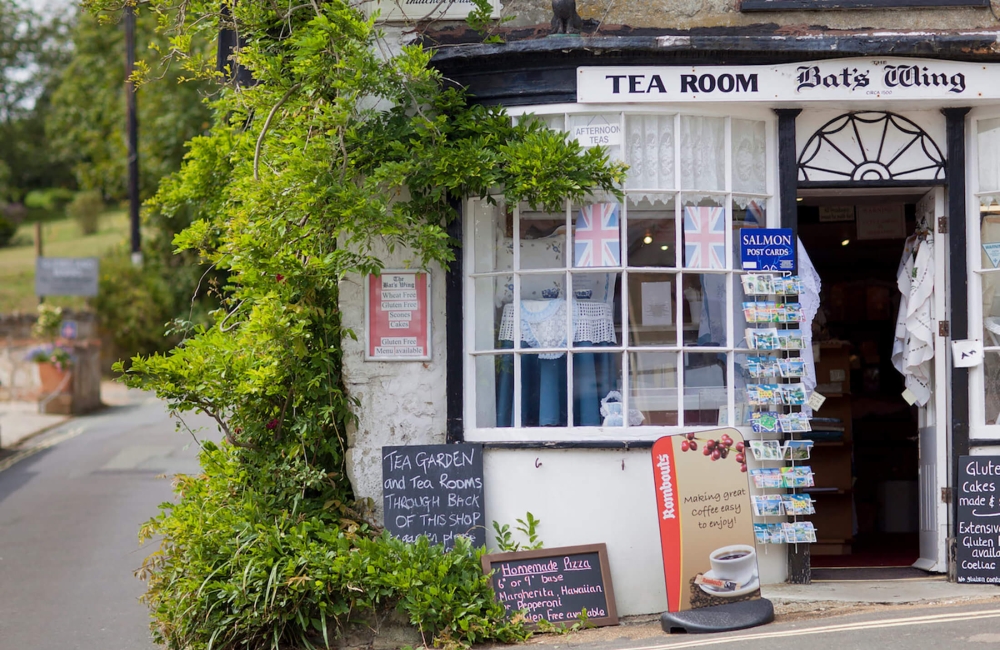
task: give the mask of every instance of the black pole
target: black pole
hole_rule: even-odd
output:
[[[970,107],[942,109],[946,122],[948,215],[949,259],[949,340],[961,340],[968,338],[968,317],[967,313],[968,295],[966,213],[965,119]],[[951,484],[953,497],[948,548],[949,554],[949,579],[954,579],[955,571],[951,549],[958,531],[957,484],[959,480],[959,457],[970,453],[969,411],[969,373],[967,368],[958,368],[949,365],[951,390]],[[943,358],[935,362],[945,363]]]
[[[792,246],[796,247],[795,262],[795,271],[797,271],[797,229],[798,223],[797,186],[798,180],[796,134],[796,118],[802,109],[773,109],[778,118],[778,193],[780,201],[780,227],[792,230]],[[797,584],[809,584],[811,580],[811,559],[809,544],[789,544],[787,557],[788,583]]]
[[[456,217],[448,226],[448,234],[453,240],[452,247],[455,257],[445,273],[446,291],[446,392],[446,408],[447,418],[446,439],[447,443],[459,443],[464,441],[464,385],[463,376],[464,348],[463,337],[464,329],[463,296],[463,252],[461,245],[463,238],[463,207],[461,201],[453,201]]]
[[[139,213],[139,177],[137,112],[135,87],[132,78],[135,60],[135,8],[127,5],[124,16],[126,57],[125,74],[126,112],[128,151],[128,191],[131,232],[131,251],[133,264],[139,267],[142,263],[141,240]]]

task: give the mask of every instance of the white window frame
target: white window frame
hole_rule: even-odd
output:
[[[680,220],[675,231],[678,259],[676,267],[628,267],[626,246],[622,251],[622,267],[601,269],[618,274],[623,294],[621,305],[622,340],[613,347],[575,348],[568,342],[569,352],[602,352],[622,354],[622,375],[629,378],[629,353],[634,351],[651,352],[675,352],[677,356],[678,426],[646,425],[614,427],[572,425],[572,412],[568,414],[570,425],[563,427],[521,427],[518,417],[513,418],[511,427],[480,427],[477,422],[476,357],[514,354],[520,349],[518,285],[515,281],[515,349],[476,350],[475,278],[515,274],[511,272],[475,273],[474,218],[477,199],[468,199],[464,212],[464,240],[463,252],[465,316],[464,357],[464,402],[465,440],[472,442],[534,442],[602,440],[652,440],[671,433],[718,428],[714,426],[683,425],[684,353],[727,353],[727,414],[732,423],[735,403],[734,353],[747,351],[737,346],[741,333],[733,331],[733,315],[739,274],[738,251],[732,251],[733,196],[760,198],[767,201],[766,227],[777,227],[780,221],[780,206],[777,188],[777,117],[768,106],[739,104],[738,110],[706,105],[648,105],[634,106],[591,104],[556,104],[513,108],[507,110],[514,118],[530,113],[539,117],[562,116],[564,127],[573,115],[618,114],[621,132],[625,134],[625,115],[675,115],[675,141],[674,188],[628,189],[620,207],[627,222],[627,194],[658,193],[674,196],[674,209],[679,217],[683,208],[683,196],[696,194],[722,197],[726,213],[726,249],[732,267],[718,273],[728,275],[727,296],[731,307],[727,314],[727,331],[733,334],[725,347],[685,346],[679,327],[677,346],[637,346],[628,344],[628,307],[627,290],[629,273],[699,274],[708,272],[683,268]],[[680,140],[680,115],[725,118],[725,190],[681,189]],[[766,192],[762,194],[733,192],[731,119],[762,121],[765,125]],[[514,412],[519,413],[521,364],[514,363]],[[572,355],[567,356],[567,392],[572,397]],[[567,287],[572,266],[569,253],[564,256]],[[630,409],[627,383],[622,389],[625,413]],[[567,228],[572,224],[573,207],[567,202],[566,210]],[[681,282],[675,282],[675,300],[683,300]],[[513,269],[519,269],[519,250],[515,245]],[[621,147],[624,160],[627,143],[623,134]],[[750,427],[737,427],[747,433]],[[531,347],[532,352],[546,351]]]
[[[991,354],[1000,354],[1000,346],[991,345],[986,335],[983,314],[983,278],[986,273],[1000,274],[1000,268],[993,270],[985,270],[981,268],[982,249],[980,200],[982,196],[995,195],[1000,200],[1000,189],[980,192],[978,133],[979,121],[1000,118],[1000,106],[974,108],[966,117],[966,145],[967,267],[969,282],[968,316],[970,325],[968,334],[970,338],[982,341],[984,345],[984,363],[970,369],[969,379],[970,439],[1000,439],[1000,424],[986,424],[985,361]]]

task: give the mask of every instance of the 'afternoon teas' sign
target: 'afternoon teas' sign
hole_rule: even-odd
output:
[[[510,616],[521,611],[527,620],[533,623],[543,620],[556,624],[574,623],[585,613],[587,622],[594,625],[616,625],[618,620],[606,549],[604,543],[567,547],[485,555],[481,559],[484,572],[491,575],[492,584],[498,600],[503,604]]]

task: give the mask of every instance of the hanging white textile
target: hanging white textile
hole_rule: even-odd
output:
[[[821,280],[802,243],[800,238],[797,242],[798,268],[798,274],[803,284],[803,290],[799,296],[802,312],[801,330],[803,338],[803,349],[801,354],[805,367],[805,372],[802,382],[807,396],[815,390],[817,383],[812,342],[812,323],[819,310],[820,302]],[[807,417],[812,416],[812,409],[806,405],[802,409]]]
[[[933,245],[931,239],[915,237],[912,246],[907,239],[897,278],[897,285],[902,296],[897,320],[892,359],[894,367],[904,376],[905,385],[914,395],[917,406],[924,406],[930,398],[931,392],[930,386],[932,373],[931,364],[934,354],[934,337],[933,280],[934,272]]]

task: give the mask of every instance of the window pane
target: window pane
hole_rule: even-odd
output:
[[[639,410],[644,416],[643,425],[674,426],[678,424],[677,407],[677,352],[629,352],[629,374],[630,408]]]
[[[994,260],[1000,256],[1000,205],[987,201],[988,205],[981,206],[981,267],[985,272],[981,274],[985,345],[1000,345],[1000,270],[992,270],[997,268],[990,258],[991,252]]]
[[[725,118],[681,115],[681,148],[680,152],[682,189],[710,190],[721,191],[725,189]]]
[[[727,269],[726,250],[726,222],[727,218],[723,197],[711,196],[685,195],[683,199],[683,244],[684,248],[683,263],[684,268],[709,269]]]
[[[622,426],[622,421],[614,421],[615,407],[605,407],[608,413],[601,413],[602,400],[608,402],[609,393],[620,390],[621,352],[589,352],[576,352],[572,354],[573,372],[573,422],[575,426]]]
[[[979,188],[981,192],[986,192],[1000,190],[1000,118],[981,120],[977,123],[977,136],[979,167]]]
[[[761,121],[749,121],[733,119],[731,123],[732,135],[732,187],[734,192],[766,193],[766,137],[765,123]]]
[[[524,353],[517,355],[521,368],[521,426],[527,427],[538,426],[567,426],[567,354],[555,355]]]
[[[669,194],[640,199],[630,197],[627,206],[627,257],[629,267],[677,267],[675,196]]]
[[[731,207],[732,213],[732,225],[731,268],[740,269],[742,266],[740,256],[740,248],[739,241],[741,229],[766,227],[766,215],[767,203],[766,199],[741,196],[734,196]]]
[[[622,160],[622,150],[621,117],[619,113],[607,113],[609,114],[585,115],[570,115],[568,119],[568,129],[569,137],[577,140],[581,146],[586,148],[599,145],[605,147],[612,159]]]
[[[674,115],[638,115],[626,117],[626,130],[627,162],[630,167],[626,181],[626,188],[647,189],[671,189],[676,187],[675,164]]]
[[[521,210],[519,224],[520,269],[565,269],[566,231],[566,218],[564,213],[549,213]]]
[[[621,206],[613,200],[603,200],[573,208],[573,268],[599,267],[618,267],[622,265],[621,242]]]
[[[520,327],[521,347],[544,348],[565,348],[567,344],[567,316],[568,304],[563,292],[564,274],[543,274],[521,275]],[[513,340],[515,311],[511,305],[504,308],[500,326],[500,340]]]
[[[683,313],[683,340],[685,346],[705,346],[724,347],[728,345],[726,313],[729,305],[727,298],[728,274],[692,274],[686,273],[682,275]]]
[[[513,261],[513,215],[501,206],[489,204],[485,200],[471,202],[474,219],[474,272],[481,273],[499,270],[511,270]]]
[[[510,403],[513,387],[513,355],[474,356],[476,380],[476,423],[478,427],[489,428],[500,426],[507,427],[511,426],[510,415]],[[498,404],[506,404],[507,416],[498,420]]]
[[[621,305],[618,290],[620,273],[573,273],[572,278],[574,293],[570,298],[573,311],[573,342],[582,345],[617,345],[619,341]]]
[[[985,424],[1000,424],[1000,350],[985,350],[984,359],[985,397]]]
[[[496,349],[500,339],[513,340],[513,316],[512,312],[513,288],[512,276],[493,276],[474,279],[475,291],[475,349],[479,351]],[[511,312],[506,323],[502,323],[502,315]],[[510,332],[504,334],[502,325],[506,325]]]
[[[696,425],[717,425],[719,421],[719,412],[727,406],[726,353],[684,353],[684,422],[685,426]]]
[[[679,275],[674,273],[650,273],[629,273],[628,292],[629,345],[640,346],[674,346],[678,345],[677,334],[677,323],[682,321],[679,317],[676,291]]]

